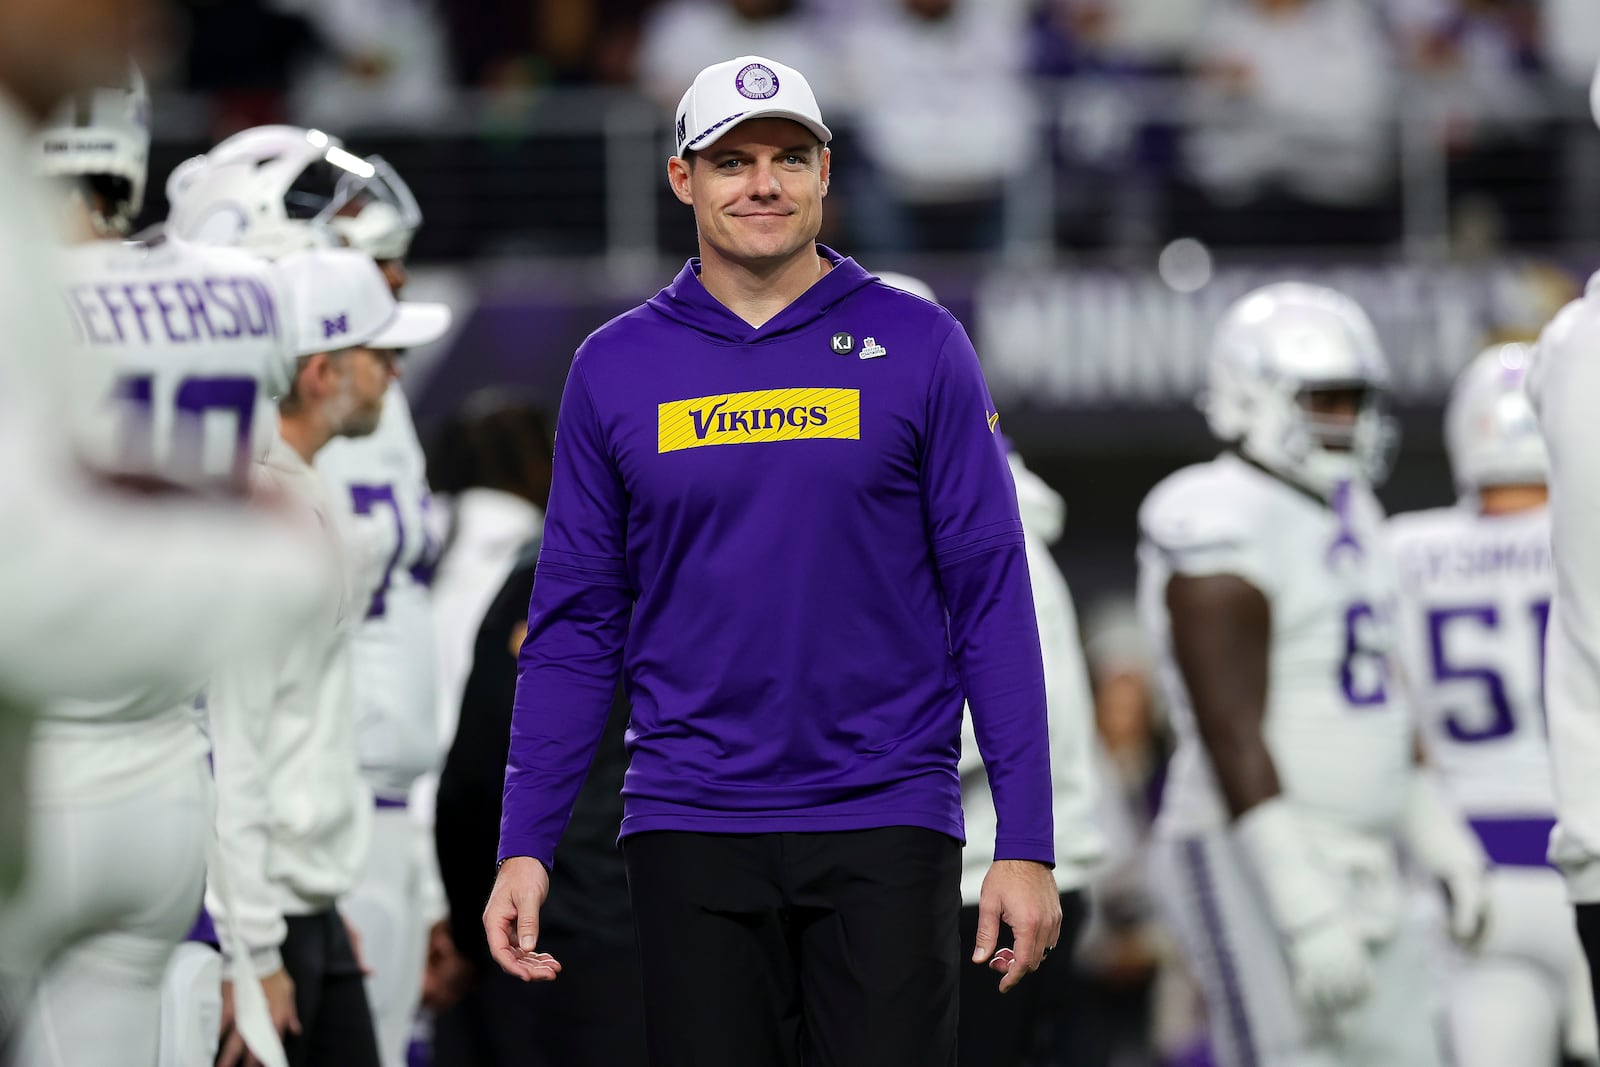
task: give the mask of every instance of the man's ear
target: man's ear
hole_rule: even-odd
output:
[[[684,204],[693,205],[693,198],[690,177],[691,162],[675,155],[668,160],[667,171],[669,183],[675,196]]]
[[[305,395],[309,387],[311,395],[320,396],[328,392],[334,372],[332,356],[328,353],[316,353],[306,358],[300,374],[301,394]]]
[[[820,180],[821,186],[821,193],[825,197],[828,191],[831,171],[831,149],[824,145],[821,149]]]

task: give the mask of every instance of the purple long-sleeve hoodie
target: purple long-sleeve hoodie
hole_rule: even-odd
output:
[[[915,825],[964,839],[957,766],[963,699],[969,700],[998,815],[995,857],[1053,862],[1050,772],[1042,668],[1015,491],[996,429],[997,416],[967,334],[944,308],[880,283],[854,262],[818,246],[834,268],[767,324],[751,327],[705,291],[693,259],[666,290],[593,333],[577,351],[559,411],[554,478],[516,693],[502,815],[500,857],[530,855],[549,865],[600,739],[619,668],[633,701],[622,835],[667,829],[709,832],[827,831]]]

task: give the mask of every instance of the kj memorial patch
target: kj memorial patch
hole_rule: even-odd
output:
[[[839,388],[800,388],[764,390],[715,395],[658,404],[658,454],[704,446],[748,444],[811,439],[860,439],[859,390]]]

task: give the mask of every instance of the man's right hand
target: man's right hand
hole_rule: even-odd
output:
[[[551,954],[536,952],[539,929],[539,910],[550,892],[548,873],[540,861],[531,857],[510,857],[501,864],[493,890],[483,915],[483,923],[492,957],[505,972],[526,981],[544,981],[556,979],[562,966]]]
[[[273,1026],[280,1035],[297,1034],[302,1032],[295,1005],[295,986],[286,969],[281,968],[260,980]],[[242,1036],[234,1025],[234,1006],[233,985],[232,981],[224,981],[221,988],[222,998],[221,1030],[224,1038],[216,1062],[216,1067],[259,1067],[259,1061],[249,1051]]]
[[[1371,990],[1371,965],[1366,947],[1349,923],[1340,918],[1332,918],[1288,938],[1287,950],[1296,994],[1303,1004],[1324,1016],[1333,1017],[1356,1007],[1367,998]]]

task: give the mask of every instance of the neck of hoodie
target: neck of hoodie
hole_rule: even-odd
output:
[[[819,253],[814,243],[809,243],[796,254],[775,263],[761,262],[750,264],[734,261],[720,256],[702,242],[700,280],[708,293],[750,326],[758,328],[779,314],[832,269],[832,264]]]
[[[812,327],[836,305],[857,290],[874,282],[875,278],[854,261],[818,244],[816,254],[828,264],[826,271],[757,326],[737,315],[726,303],[714,296],[702,282],[702,261],[691,258],[671,284],[646,303],[658,314],[692,329],[714,343],[741,346],[780,342]]]

